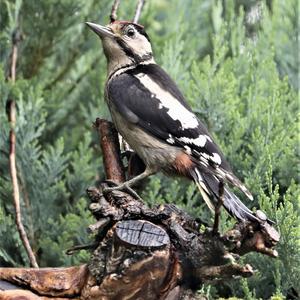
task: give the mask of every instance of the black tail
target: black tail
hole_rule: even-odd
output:
[[[211,174],[207,173],[201,173],[196,167],[191,174],[194,180],[198,187],[203,198],[212,211],[218,200],[219,194],[219,179],[215,176]],[[255,221],[259,222],[259,220],[253,213],[253,212],[244,205],[235,194],[230,191],[225,186],[224,191],[224,201],[223,205],[229,214],[241,221]]]

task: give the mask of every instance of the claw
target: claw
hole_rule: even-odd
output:
[[[107,179],[102,182],[106,183],[109,187],[117,187],[120,185],[118,183],[113,180]]]
[[[131,195],[131,196],[137,200],[138,200],[142,201],[141,197],[131,188],[128,186],[126,186],[125,189],[127,193]]]
[[[103,189],[103,194],[106,195],[111,192],[116,191],[122,191],[127,193],[137,200],[142,200],[140,196],[131,188],[128,185],[124,184],[119,184],[121,185],[116,185],[112,187],[108,187]]]

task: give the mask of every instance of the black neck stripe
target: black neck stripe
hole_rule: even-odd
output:
[[[140,65],[136,63],[130,63],[132,64],[128,64],[121,66],[115,70],[110,75],[107,80],[108,81],[119,71],[123,69],[124,69],[124,72],[126,72],[128,67],[129,68],[132,70],[133,70],[141,66],[142,65]],[[142,62],[144,62],[151,59],[152,58],[152,54],[149,54],[148,58],[145,57],[146,55],[142,57],[144,58]],[[121,75],[123,73],[122,71]],[[131,67],[133,68],[130,68]]]
[[[120,67],[113,71],[113,73],[111,73],[107,80],[107,83],[115,74],[116,73],[121,70],[124,69],[126,70],[127,68],[136,66],[137,65],[133,63],[131,64],[127,64]]]
[[[120,38],[117,37],[116,40],[118,44],[128,57],[129,57],[135,61],[137,61],[139,58],[139,56],[134,53],[131,48],[127,46],[126,42],[125,42]]]
[[[142,57],[134,53],[132,49],[129,47],[128,46],[122,39],[117,37],[116,40],[118,44],[128,57],[130,58],[137,64],[150,59],[152,58],[152,53],[148,53],[142,56]]]

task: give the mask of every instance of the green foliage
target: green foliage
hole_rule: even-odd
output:
[[[256,254],[249,254],[242,260],[252,264],[257,271],[252,278],[215,285],[204,285],[200,291],[210,299],[282,299],[295,297],[300,294],[298,281],[300,260],[299,156],[298,72],[299,60],[297,51],[297,1],[242,1],[178,0],[170,1],[148,0],[141,19],[152,40],[156,59],[177,82],[196,113],[205,122],[224,152],[234,171],[247,185],[256,199],[251,203],[243,199],[249,207],[262,209],[276,222],[282,237],[278,246],[279,260]],[[88,243],[91,238],[86,234],[86,226],[94,221],[87,210],[88,204],[84,197],[85,189],[104,176],[97,138],[90,125],[98,117],[110,118],[103,101],[103,86],[106,76],[106,63],[98,40],[83,24],[84,20],[107,24],[112,1],[55,0],[39,1],[8,0],[0,2],[0,24],[3,29],[0,34],[0,80],[1,100],[0,119],[1,123],[0,140],[0,266],[28,266],[28,260],[15,227],[11,183],[8,164],[8,137],[10,126],[4,109],[8,98],[17,101],[17,167],[21,194],[22,214],[26,229],[41,266],[74,265],[88,260],[89,253],[82,251],[70,257],[64,251],[73,245]],[[148,180],[142,196],[151,205],[162,203],[175,203],[190,213],[211,224],[212,216],[194,186],[183,180],[157,175]],[[12,45],[10,39],[19,18],[24,40],[20,42],[16,84],[12,85],[7,79]],[[133,14],[135,1],[122,1],[119,13],[120,18],[129,19]],[[222,213],[222,229],[229,228],[234,220]]]

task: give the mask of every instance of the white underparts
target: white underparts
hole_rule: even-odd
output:
[[[180,102],[167,91],[163,89],[151,79],[148,75],[144,74],[137,74],[136,77],[140,80],[141,84],[145,86],[161,103],[162,106],[168,110],[167,113],[172,119],[181,123],[182,129],[188,129],[197,128],[199,124],[197,119],[195,115],[184,107]]]

